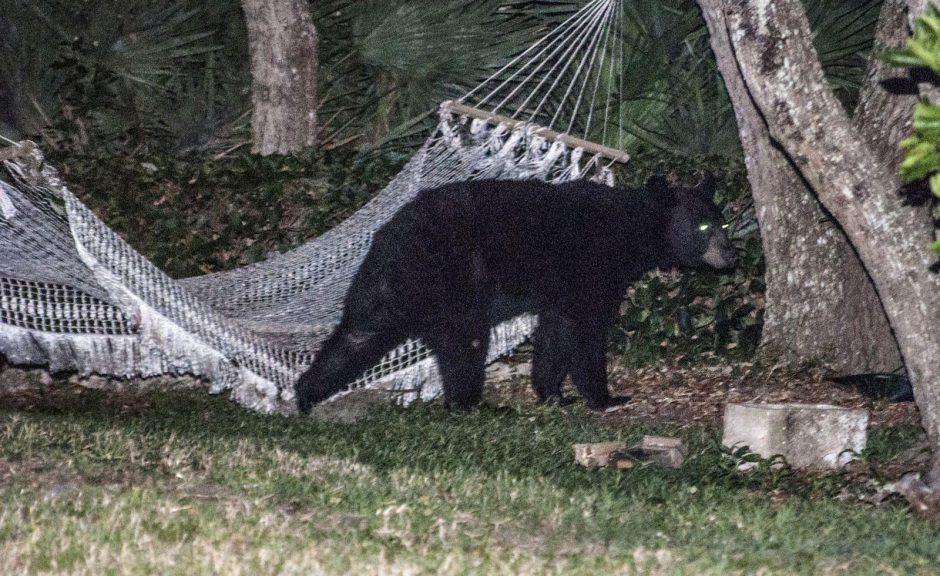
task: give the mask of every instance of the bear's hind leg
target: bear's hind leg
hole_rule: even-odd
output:
[[[351,381],[380,360],[401,338],[389,332],[378,332],[355,328],[341,324],[322,346],[309,369],[299,379],[295,388],[298,407],[301,412],[307,412],[314,405],[348,388]]]
[[[569,361],[572,350],[571,335],[572,323],[556,312],[545,312],[539,314],[538,324],[533,337],[532,386],[540,401],[552,401],[564,406],[575,400],[562,396],[561,387],[568,370]]]
[[[485,363],[488,347],[489,329],[486,323],[474,318],[462,323],[449,323],[447,327],[434,329],[422,339],[433,351],[437,359],[446,403],[449,408],[455,410],[468,410],[480,403],[485,377]]]

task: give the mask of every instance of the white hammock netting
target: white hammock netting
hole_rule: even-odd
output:
[[[19,144],[27,153],[5,162],[0,181],[0,352],[14,364],[41,365],[88,374],[141,377],[163,374],[190,374],[208,379],[214,391],[231,390],[234,400],[262,412],[294,413],[293,385],[340,318],[344,295],[369,247],[373,233],[419,191],[455,181],[488,178],[541,179],[557,183],[586,177],[612,183],[611,162],[626,156],[567,136],[582,105],[588,111],[578,133],[607,140],[620,76],[615,38],[621,10],[619,0],[594,0],[463,99],[486,93],[474,103],[480,114],[459,114],[445,102],[436,129],[407,165],[376,197],[338,227],[294,250],[236,270],[180,280],[172,280],[113,232],[74,196],[35,146]],[[403,343],[357,380],[352,388],[370,387],[390,390],[400,403],[441,394],[435,361],[418,340]],[[489,360],[510,352],[530,335],[537,319],[524,314],[493,327]],[[560,135],[553,129],[562,111],[571,119]],[[605,115],[591,133],[592,115]],[[601,85],[607,100],[598,101]]]

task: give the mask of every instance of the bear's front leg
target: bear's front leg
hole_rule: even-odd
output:
[[[570,371],[573,382],[587,405],[591,410],[603,410],[624,404],[630,400],[630,396],[611,396],[608,388],[607,367],[606,363],[607,331],[606,324],[600,323],[586,323],[576,327],[574,332],[575,342]]]

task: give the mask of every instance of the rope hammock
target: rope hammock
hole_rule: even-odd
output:
[[[0,351],[13,364],[44,365],[54,371],[76,370],[83,374],[144,377],[162,374],[191,374],[208,379],[214,392],[230,390],[235,401],[261,412],[294,413],[293,384],[341,317],[344,294],[370,246],[372,234],[419,191],[456,181],[487,178],[540,179],[557,183],[586,177],[612,184],[611,164],[626,161],[618,97],[623,88],[622,7],[619,0],[593,0],[461,99],[441,104],[439,125],[401,172],[372,200],[336,228],[291,251],[239,269],[179,280],[171,279],[133,249],[77,199],[32,143],[21,142],[0,155]],[[434,359],[420,341],[405,341],[357,380],[352,388],[372,387],[387,390],[401,403],[437,397],[440,387]],[[535,326],[536,318],[521,314],[494,327],[488,356],[491,361],[508,353],[525,340]]]

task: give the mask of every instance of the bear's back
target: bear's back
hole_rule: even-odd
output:
[[[421,192],[393,218],[377,236],[378,249],[387,257],[394,251],[396,258],[416,258],[449,275],[459,275],[475,262],[482,263],[492,281],[508,292],[529,293],[553,286],[572,288],[590,284],[617,284],[645,269],[662,249],[666,213],[661,200],[641,189],[616,189],[600,184],[582,181],[556,185],[535,181],[482,180],[456,183]],[[550,298],[561,298],[560,289],[545,295]]]
[[[422,229],[426,226],[442,231],[463,230],[491,231],[494,226],[513,227],[518,230],[534,233],[549,226],[560,231],[570,227],[585,233],[592,230],[609,231],[629,223],[643,224],[656,220],[657,212],[662,212],[661,203],[641,188],[614,188],[593,182],[579,181],[556,185],[534,180],[480,180],[454,183],[422,191],[400,211],[401,220]]]

